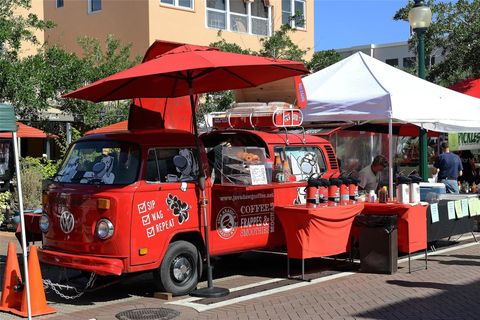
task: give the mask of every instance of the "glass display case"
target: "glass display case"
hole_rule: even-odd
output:
[[[222,152],[222,184],[258,185],[271,183],[272,169],[272,164],[266,159],[264,148],[254,147],[223,147]]]

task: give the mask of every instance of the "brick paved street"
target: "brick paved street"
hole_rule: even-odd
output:
[[[150,297],[152,292],[151,279],[145,275],[94,293],[88,293],[79,300],[67,301],[54,297],[50,292],[47,296],[51,305],[59,309],[59,313],[49,316],[39,317],[39,319],[116,319],[115,315],[125,310],[148,308],[167,308],[181,312],[175,319],[369,319],[479,319],[480,303],[477,298],[480,294],[480,249],[479,244],[464,242],[455,249],[442,253],[443,248],[435,254],[430,254],[428,270],[416,271],[409,275],[406,262],[400,263],[398,272],[393,275],[384,275],[353,273],[336,273],[324,279],[316,279],[310,283],[295,281],[286,282],[279,290],[290,289],[283,291],[266,290],[251,296],[246,295],[247,301],[240,298],[207,304],[202,312],[186,306],[190,303],[201,307],[201,304],[188,297],[179,297],[168,303],[164,301]],[[248,275],[231,275],[215,280],[215,285],[232,288],[261,281],[274,282],[285,266],[277,262],[285,258],[270,257],[266,260],[279,259],[271,265],[274,276],[270,277],[260,271],[261,276],[255,277]],[[11,235],[3,233],[0,237],[2,252],[6,252],[5,245]],[[0,319],[19,319],[11,315],[1,313]],[[422,267],[422,262],[418,260],[413,262],[413,267]],[[255,271],[254,261],[247,261],[252,267],[251,274]],[[2,264],[6,261],[3,255]]]

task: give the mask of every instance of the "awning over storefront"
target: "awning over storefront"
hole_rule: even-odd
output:
[[[10,132],[6,132],[0,133],[0,138],[12,138],[12,131],[17,131],[17,137],[22,138],[46,138],[50,137],[48,134],[43,131],[33,127],[31,127],[20,122],[16,122],[16,125],[14,130],[6,130]],[[0,131],[6,131],[3,126],[3,124],[0,119],[0,126],[1,130]],[[13,123],[15,124],[15,120]]]
[[[102,133],[106,133],[129,130],[128,129],[128,120],[124,120],[124,121],[119,122],[103,127],[91,130],[85,133],[84,135],[88,135]]]

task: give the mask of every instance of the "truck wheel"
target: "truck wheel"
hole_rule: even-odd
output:
[[[202,263],[199,259],[199,253],[196,247],[192,244],[186,241],[177,241],[170,244],[159,268],[154,271],[155,282],[157,289],[172,293],[175,296],[187,294],[195,288],[198,282],[199,276],[199,263]]]

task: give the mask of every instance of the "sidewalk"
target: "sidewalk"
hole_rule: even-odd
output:
[[[181,314],[174,319],[339,319],[479,319],[480,305],[478,298],[480,291],[480,265],[479,244],[430,257],[429,270],[418,271],[411,274],[407,273],[406,263],[402,263],[399,272],[393,275],[356,274],[333,280],[307,286],[222,307],[199,313],[191,309],[170,304],[163,304],[155,299],[143,299],[139,301],[111,305],[107,308],[94,308],[90,310],[52,318],[53,319],[115,319],[114,315],[123,310],[138,308],[166,308],[178,310]],[[421,261],[414,261],[415,266],[421,265]],[[216,281],[216,285],[222,285]]]
[[[201,312],[187,306],[194,300],[188,297],[181,297],[172,302],[167,302],[139,294],[143,289],[147,291],[151,281],[147,278],[119,286],[115,286],[98,293],[98,295],[112,295],[109,300],[96,296],[94,300],[69,301],[61,300],[51,306],[59,308],[60,312],[51,316],[39,317],[38,319],[60,319],[64,320],[77,319],[116,319],[115,315],[123,311],[148,308],[166,308],[180,313],[172,319],[346,319],[480,319],[480,267],[480,245],[475,243],[464,243],[453,250],[429,255],[428,270],[421,270],[408,274],[407,262],[399,263],[399,271],[393,275],[384,275],[353,273],[338,273],[330,276],[337,279],[323,280],[328,278],[307,282],[294,281],[278,290],[266,290],[254,295],[246,296],[249,300],[235,299],[207,304],[208,310]],[[256,277],[240,275],[215,280],[214,285],[228,287],[237,286],[242,279],[251,280]],[[19,319],[8,314],[1,313],[0,319]],[[417,260],[412,263],[413,267],[423,267],[423,261]],[[284,268],[275,261],[276,268]],[[264,283],[275,281],[271,278]],[[286,288],[290,290],[279,291]]]

